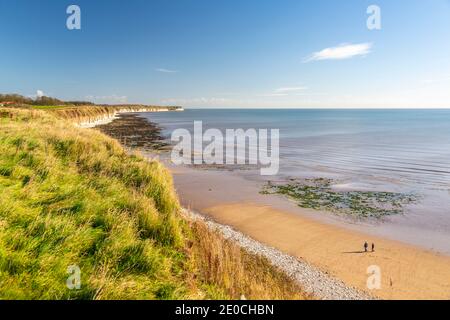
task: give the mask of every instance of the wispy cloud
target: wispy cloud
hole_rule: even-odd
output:
[[[264,94],[258,95],[261,97],[282,97],[289,96],[289,94],[287,93],[275,93],[277,92],[273,93]]]
[[[356,56],[363,56],[369,54],[373,45],[370,43],[362,43],[360,44],[342,44],[336,47],[330,47],[314,53],[308,57],[303,60],[304,63],[313,61],[328,60],[340,60],[352,58]]]
[[[308,89],[306,86],[291,86],[289,87],[281,87],[273,90],[273,92],[268,93],[260,95],[258,96],[265,97],[282,97],[295,95],[299,94]]]
[[[450,76],[445,76],[443,77],[431,79],[426,79],[422,81],[424,85],[425,84],[434,84],[439,83],[446,82],[450,81]]]
[[[160,101],[164,104],[174,105],[201,106],[207,105],[205,106],[215,106],[225,104],[227,103],[236,101],[237,100],[218,97],[200,97],[196,98],[174,98],[164,99]]]
[[[113,95],[103,96],[99,96],[89,95],[84,98],[88,100],[97,103],[127,103],[128,97],[126,96],[121,96],[114,94]]]
[[[279,88],[275,90],[275,93],[289,93],[302,91],[307,89],[308,88],[303,86],[300,86],[296,87],[285,87]]]
[[[28,98],[35,99],[41,98],[46,95],[43,90],[36,90],[35,94],[30,94],[26,95]]]
[[[155,70],[155,71],[163,73],[178,73],[178,71],[177,70],[173,70],[162,68],[158,68],[156,69]]]

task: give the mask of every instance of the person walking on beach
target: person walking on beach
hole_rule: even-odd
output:
[[[364,244],[364,252],[367,252],[368,250],[368,244],[366,241]]]
[[[373,242],[371,246],[371,251],[374,252],[375,250],[375,245]]]

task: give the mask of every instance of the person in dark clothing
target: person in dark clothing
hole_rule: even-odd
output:
[[[373,253],[375,250],[375,245],[376,244],[372,243],[371,250]]]
[[[368,250],[368,244],[366,241],[364,244],[364,251],[367,252]]]

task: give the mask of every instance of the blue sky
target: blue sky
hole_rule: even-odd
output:
[[[64,99],[91,100],[100,103],[136,103],[175,104],[190,107],[304,107],[323,108],[346,107],[450,107],[450,0],[341,0],[244,0],[131,0],[127,1],[103,0],[1,0],[0,8],[0,92],[15,92],[31,96],[38,91]],[[67,30],[66,25],[66,8],[74,3],[81,8],[81,30]],[[369,30],[366,25],[368,6],[373,4],[381,8],[381,30]]]

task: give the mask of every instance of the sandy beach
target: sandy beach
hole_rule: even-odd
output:
[[[252,169],[246,170],[232,169],[224,167],[191,167],[171,165],[167,153],[157,154],[142,145],[141,151],[150,158],[156,156],[168,166],[172,173],[177,192],[184,207],[216,222],[225,235],[241,245],[244,249],[264,255],[294,278],[303,277],[299,282],[311,287],[313,292],[324,289],[317,298],[365,299],[358,291],[374,298],[387,299],[450,299],[450,256],[427,248],[427,233],[412,226],[384,221],[352,220],[337,216],[333,213],[301,208],[284,197],[276,194],[261,194],[262,180],[256,179]],[[368,289],[367,282],[370,275],[368,268],[379,268],[381,285],[378,289]],[[130,119],[124,116],[119,129],[116,124],[110,133],[120,136],[136,123],[128,123]],[[124,142],[131,147],[136,147],[132,141],[142,142],[142,136],[148,136],[147,132],[132,135]],[[158,133],[158,128],[153,124],[140,121],[138,126]],[[363,245],[367,241],[369,245],[369,252],[364,252]],[[375,251],[371,253],[370,246],[375,243]],[[294,257],[295,261],[286,257]],[[407,219],[406,215],[400,219]]]
[[[376,244],[376,252],[363,253],[360,245],[367,239],[366,235],[329,225],[280,211],[274,210],[269,207],[252,204],[236,204],[208,208],[205,212],[222,223],[230,225],[257,240],[275,247],[294,256],[305,260],[322,270],[326,271],[350,285],[367,291],[368,266],[380,266],[382,283],[380,290],[368,291],[372,294],[384,299],[450,299],[450,258],[442,256],[399,243],[378,238],[371,238]]]
[[[230,226],[254,239],[307,262],[324,272],[343,281],[348,285],[359,289],[381,299],[450,299],[450,257],[397,241],[391,240],[355,230],[351,225],[347,227],[335,223],[325,215],[318,215],[308,210],[299,208],[292,209],[292,204],[277,196],[263,196],[257,193],[253,184],[226,171],[198,170],[178,167],[172,169],[177,190],[184,205],[210,217],[220,223]],[[370,266],[378,266],[381,271],[381,288],[377,290],[367,290],[367,280],[370,275],[366,272]],[[364,241],[375,244],[375,252],[362,253]]]

